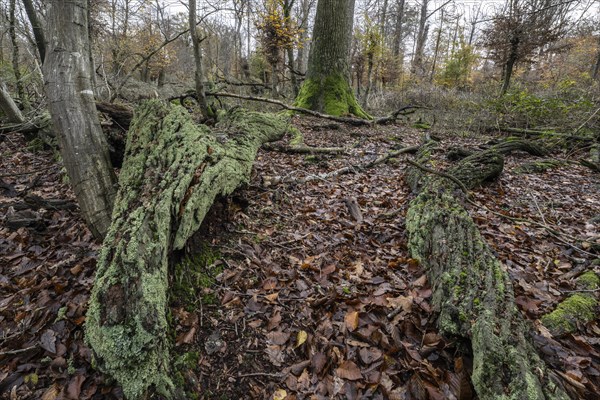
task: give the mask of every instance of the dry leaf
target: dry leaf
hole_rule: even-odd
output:
[[[306,331],[302,330],[298,332],[297,336],[296,345],[295,347],[298,347],[305,343],[308,337],[308,335]]]
[[[359,313],[356,311],[351,311],[346,314],[345,319],[345,324],[348,330],[351,332],[357,329],[359,322]]]
[[[273,400],[285,400],[285,399],[287,396],[287,394],[286,390],[282,389],[278,389],[274,392],[273,396]]]
[[[335,372],[337,376],[344,379],[351,380],[357,380],[362,378],[362,375],[357,365],[353,362],[349,360],[346,360],[337,368]]]

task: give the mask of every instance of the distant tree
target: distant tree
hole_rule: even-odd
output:
[[[484,31],[484,43],[491,51],[492,58],[503,67],[503,81],[501,94],[505,94],[509,88],[515,65],[520,62],[529,62],[536,51],[551,43],[555,42],[564,35],[567,27],[566,16],[572,3],[561,0],[509,0],[507,7],[494,17],[492,25]]]
[[[32,0],[22,0],[25,9],[32,28],[37,49],[41,60],[41,64],[45,63],[46,48],[47,44],[43,28],[41,23],[39,19]]]
[[[204,118],[212,118],[214,115],[208,104],[204,84],[204,74],[202,54],[200,46],[200,40],[197,27],[197,13],[196,6],[197,8],[196,0],[189,0],[189,27],[192,40],[195,64],[195,84],[196,94],[201,112]]]
[[[369,118],[368,114],[360,107],[348,82],[349,74],[349,55],[354,17],[354,0],[318,0],[316,14],[308,63],[308,68],[305,80],[296,99],[297,106],[314,110],[337,116],[349,114],[364,118]]]

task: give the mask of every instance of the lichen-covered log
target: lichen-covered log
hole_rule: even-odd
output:
[[[170,398],[173,394],[173,386],[169,375],[170,365],[167,315],[168,256],[172,250],[182,248],[188,239],[199,227],[216,196],[229,194],[248,180],[257,151],[261,144],[281,138],[287,129],[287,122],[284,117],[239,111],[225,117],[213,130],[195,124],[184,108],[151,101],[138,109],[128,136],[125,160],[119,179],[120,186],[113,213],[112,222],[99,259],[94,287],[91,295],[86,325],[86,336],[100,369],[113,376],[121,384],[128,400],[141,398],[152,390]]]
[[[425,269],[433,288],[433,303],[439,315],[438,326],[443,335],[470,340],[473,354],[473,369],[472,382],[480,399],[560,399],[567,398],[563,391],[547,378],[544,365],[529,342],[523,320],[515,304],[512,286],[508,275],[502,263],[495,257],[461,202],[460,196],[462,192],[456,183],[444,177],[424,175],[420,169],[412,168],[407,179],[418,195],[410,204],[406,224],[409,235],[409,248],[413,257],[419,260]],[[502,171],[503,157],[497,150],[491,149],[468,156],[447,172],[471,189],[486,180],[496,178]],[[417,158],[421,164],[427,163],[433,145],[423,145]]]

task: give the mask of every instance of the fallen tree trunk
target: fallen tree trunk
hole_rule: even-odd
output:
[[[545,366],[528,339],[526,326],[516,306],[511,282],[505,268],[495,256],[482,237],[477,227],[461,203],[462,191],[457,183],[442,176],[425,174],[421,168],[411,168],[407,179],[417,196],[410,204],[405,225],[409,234],[409,248],[413,258],[417,259],[425,269],[433,288],[433,304],[439,314],[438,327],[443,335],[467,339],[471,343],[473,355],[473,369],[472,382],[480,399],[564,399],[569,397],[545,374]],[[466,157],[446,173],[462,181],[464,186],[470,189],[487,180],[495,179],[503,169],[503,156],[493,148]],[[417,156],[419,164],[427,164],[433,144],[427,144],[422,147]]]
[[[120,173],[119,190],[115,204],[112,221],[98,263],[95,284],[91,295],[86,325],[86,336],[100,369],[113,376],[122,386],[127,399],[141,399],[149,392],[157,392],[169,398],[173,396],[173,385],[170,378],[170,365],[167,315],[168,259],[172,250],[183,248],[187,240],[199,227],[216,197],[230,194],[242,184],[247,183],[258,148],[264,143],[280,139],[287,129],[287,121],[283,117],[237,110],[217,124],[213,133],[205,126],[196,125],[184,108],[151,101],[139,107],[129,132],[124,165]]]

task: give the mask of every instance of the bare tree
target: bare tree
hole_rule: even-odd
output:
[[[567,27],[567,20],[566,15],[574,2],[565,2],[561,0],[509,0],[507,8],[494,18],[491,27],[484,31],[486,46],[491,49],[491,54],[495,61],[503,66],[503,82],[501,94],[505,94],[509,88],[515,65],[519,62],[527,62],[536,51],[557,40],[564,35]]]

